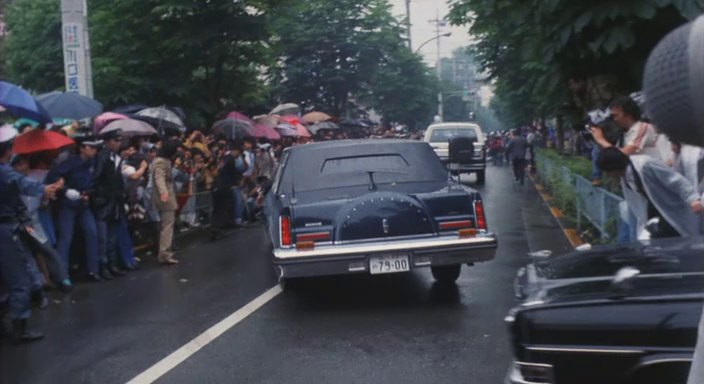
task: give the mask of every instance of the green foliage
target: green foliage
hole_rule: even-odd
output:
[[[369,86],[369,105],[373,105],[386,120],[402,123],[413,129],[424,129],[431,122],[436,110],[436,99],[438,91],[438,83],[436,78],[422,62],[417,55],[410,52],[407,47],[400,42],[393,51],[387,53],[387,57],[382,61],[371,79]]]
[[[186,108],[197,123],[204,123],[222,110],[233,108],[245,109],[265,102],[268,94],[260,75],[262,66],[270,64],[268,18],[278,0],[247,0],[243,1],[215,0],[204,2],[197,0],[92,0],[88,3],[95,96],[109,107],[129,103],[143,103],[153,105],[169,104]],[[13,0],[6,16],[11,31],[1,55],[6,61],[10,80],[40,93],[63,87],[63,59],[61,49],[59,0]]]
[[[270,74],[275,93],[281,101],[297,102],[307,109],[323,110],[336,115],[345,115],[353,109],[352,99],[359,100],[381,112],[387,120],[402,122],[412,127],[430,120],[436,86],[427,68],[418,57],[409,52],[402,37],[403,29],[399,21],[392,16],[387,0],[338,1],[318,0],[295,0],[285,12],[275,17],[274,26],[277,35],[275,51],[279,64],[271,69]]]
[[[530,122],[533,118],[565,113],[565,108],[578,113],[608,101],[608,96],[594,94],[585,89],[590,80],[601,79],[594,88],[610,91],[607,95],[639,88],[643,65],[649,52],[666,33],[704,11],[702,0],[598,0],[589,2],[562,0],[453,0],[450,18],[454,24],[470,26],[470,33],[480,41],[473,48],[476,58],[497,82],[497,110],[507,123],[513,125]],[[609,75],[611,80],[607,82],[603,81],[605,75]]]
[[[266,14],[270,4],[254,0],[236,2],[221,0],[204,2],[196,0],[124,0],[117,2],[109,0],[94,0],[92,4],[91,23],[94,57],[93,61],[96,97],[110,105],[138,102],[152,105],[165,104],[182,106],[195,113],[196,121],[203,122],[224,109],[248,107],[262,101],[265,96],[263,85],[259,78],[260,66],[268,64]]]
[[[64,86],[63,64],[63,57],[61,45],[61,22],[59,6],[59,2],[55,0],[12,0],[6,10],[5,19],[9,33],[5,38],[0,49],[0,67],[8,73],[2,76],[31,90],[40,91],[49,91],[59,89]]]

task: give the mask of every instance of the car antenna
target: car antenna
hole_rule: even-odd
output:
[[[373,176],[375,172],[373,171],[367,171],[367,172],[369,175],[370,183],[369,190],[372,191],[376,191],[377,189]]]

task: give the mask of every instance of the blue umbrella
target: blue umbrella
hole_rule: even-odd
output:
[[[52,118],[63,118],[75,120],[79,120],[87,118],[91,118],[97,116],[103,112],[103,105],[89,97],[75,93],[67,92],[51,92],[37,96],[37,100],[49,113]]]
[[[0,81],[0,105],[7,109],[13,115],[18,118],[28,118],[44,124],[51,123],[51,119],[48,112],[30,94],[19,87],[10,83]]]

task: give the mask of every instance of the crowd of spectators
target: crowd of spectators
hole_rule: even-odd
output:
[[[50,129],[70,136],[76,144],[49,151],[10,156],[13,139],[39,128],[3,126],[8,174],[26,185],[20,185],[24,237],[23,244],[29,245],[31,254],[26,267],[30,280],[25,288],[35,305],[41,308],[48,305],[46,289],[72,290],[75,281],[106,282],[140,269],[143,260],[155,259],[163,266],[178,264],[173,233],[206,227],[202,232],[215,239],[231,229],[246,227],[261,220],[265,199],[285,148],[320,141],[356,138],[417,138],[405,129],[358,126],[351,129],[321,130],[310,137],[284,137],[275,141],[252,137],[229,139],[224,134],[212,134],[207,130],[171,131],[151,136],[136,136],[119,130],[95,135],[93,128],[74,125],[71,130]],[[0,279],[0,309],[12,305],[14,295],[6,290]],[[22,327],[18,339],[33,339],[36,335]],[[52,187],[51,195],[41,189]]]

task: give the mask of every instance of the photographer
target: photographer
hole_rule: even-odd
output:
[[[658,147],[659,135],[651,124],[641,121],[641,112],[637,103],[631,98],[627,96],[623,96],[614,100],[610,105],[611,117],[617,126],[625,132],[623,144],[620,150],[627,155],[641,154],[648,155],[664,160]],[[594,139],[602,148],[608,148],[616,145],[609,141],[603,129],[597,126],[591,127],[591,132]]]

